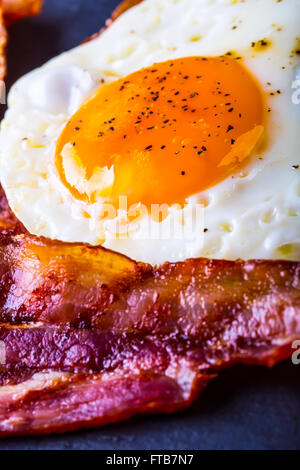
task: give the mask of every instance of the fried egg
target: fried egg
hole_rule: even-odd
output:
[[[31,233],[69,242],[100,244],[138,260],[154,264],[201,256],[226,259],[279,258],[300,260],[300,141],[299,134],[300,112],[297,96],[299,57],[300,0],[145,0],[123,14],[104,32],[90,41],[54,59],[20,79],[10,90],[7,111],[1,127],[0,142],[0,178],[12,209]]]

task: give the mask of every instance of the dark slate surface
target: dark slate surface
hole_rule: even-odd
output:
[[[196,403],[187,411],[176,415],[139,417],[130,421],[107,426],[101,429],[67,434],[58,436],[5,439],[0,441],[0,449],[158,449],[300,449],[300,366],[292,365],[289,360],[270,370],[254,367],[237,367],[225,372],[207,388]],[[26,20],[12,27],[10,33],[10,43],[8,51],[9,67],[8,86],[21,75],[61,52],[74,46],[100,28],[111,11],[117,4],[119,0],[46,0],[42,17]]]

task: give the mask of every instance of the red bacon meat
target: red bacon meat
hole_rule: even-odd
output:
[[[0,339],[5,346],[5,362],[0,369],[0,431],[2,435],[58,432],[103,424],[127,418],[135,414],[157,412],[170,412],[187,407],[219,370],[232,364],[246,363],[271,365],[292,354],[291,343],[300,336],[300,263],[285,261],[230,261],[198,259],[175,263],[168,263],[156,268],[130,260],[124,256],[98,247],[92,247],[82,244],[68,244],[22,234],[18,235],[2,235],[0,239],[0,284],[1,296],[0,321]]]

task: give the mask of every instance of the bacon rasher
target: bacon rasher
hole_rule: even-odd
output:
[[[219,370],[232,364],[247,363],[271,365],[292,354],[291,343],[300,336],[300,263],[284,261],[230,261],[198,259],[177,263],[167,263],[157,268],[135,262],[119,254],[97,247],[92,247],[82,244],[68,244],[23,234],[19,235],[3,235],[0,240],[0,268],[1,310],[0,340],[5,344],[6,362],[1,366],[0,409],[0,430],[2,434],[47,433],[103,424],[123,419],[138,413],[169,412],[188,406]]]

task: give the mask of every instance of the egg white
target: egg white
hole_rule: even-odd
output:
[[[300,0],[243,0],[144,0],[142,3],[126,12],[101,35],[89,42],[61,55],[19,80],[10,91],[7,111],[1,127],[0,142],[0,178],[12,209],[31,233],[61,240],[101,244],[136,259],[154,264],[201,256],[229,259],[272,258],[300,259],[300,170],[299,139],[300,105],[293,104],[292,97],[299,57],[294,52],[299,39]],[[189,204],[201,203],[204,207],[203,229],[187,238],[149,237],[149,220],[146,216],[139,221],[138,227],[129,227],[129,237],[117,239],[109,236],[110,227],[100,219],[101,203],[90,204],[75,199],[61,182],[54,166],[54,156],[57,139],[69,118],[98,87],[157,62],[179,57],[199,55],[218,56],[229,52],[238,56],[259,82],[266,98],[266,111],[268,107],[267,142],[258,148],[246,166],[217,185],[188,199]],[[251,44],[265,38],[271,43],[265,50],[258,51]],[[170,216],[177,228],[181,225],[174,207]]]

